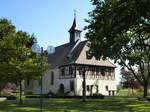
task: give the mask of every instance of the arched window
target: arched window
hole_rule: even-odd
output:
[[[108,86],[105,86],[106,91],[108,91]]]
[[[51,85],[54,85],[54,73],[55,72],[51,71]]]

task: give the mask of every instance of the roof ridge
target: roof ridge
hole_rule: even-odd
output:
[[[64,43],[64,44],[56,46],[55,48],[62,47],[60,46],[70,45],[68,44],[72,45],[69,43]]]
[[[79,45],[80,41],[81,40],[77,40],[77,41],[73,47],[71,49],[67,56],[69,58],[73,57],[72,56],[72,53],[77,46]]]

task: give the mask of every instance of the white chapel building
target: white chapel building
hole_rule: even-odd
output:
[[[80,68],[82,67],[86,68],[85,77],[86,75],[86,94],[87,96],[91,96],[94,94],[98,93],[111,96],[116,95],[117,85],[117,83],[115,77],[115,70],[116,66],[108,60],[103,60],[101,59],[99,60],[94,57],[90,57],[87,52],[88,51],[90,46],[90,42],[86,41],[81,41],[81,31],[77,25],[76,20],[76,18],[74,18],[73,24],[69,31],[70,37],[69,42],[62,45],[56,47],[55,49],[55,53],[48,55],[48,61],[49,67],[48,71],[43,77],[43,94],[47,94],[51,92],[54,93],[62,92],[63,93],[68,93],[68,95],[82,96],[82,90],[83,92],[82,86],[83,78],[81,73],[80,72]],[[30,80],[25,85],[25,92],[31,92],[34,94],[39,94],[40,92],[40,86],[39,81],[35,80]]]

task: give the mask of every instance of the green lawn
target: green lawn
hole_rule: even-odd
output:
[[[134,98],[120,97],[107,97],[104,99],[88,99],[86,103],[81,102],[81,99],[44,99],[44,112],[64,112],[64,110],[71,110],[67,112],[150,112],[150,102],[142,101],[138,101]],[[26,100],[24,100],[24,102],[22,106],[18,105],[18,102],[16,101],[8,101],[0,102],[0,112],[39,112],[39,105],[40,107],[39,100],[37,99],[32,99],[32,101]]]

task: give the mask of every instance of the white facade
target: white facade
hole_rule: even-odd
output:
[[[57,67],[49,70],[45,76],[43,76],[43,94],[48,94],[49,92],[58,93],[60,88],[60,85],[63,84],[64,88],[64,93],[68,92],[68,95],[71,95],[82,96],[82,83],[83,79],[81,74],[80,76],[78,70],[76,70],[76,74],[75,78],[72,78],[68,75],[70,77],[64,76],[62,78],[61,74],[60,69]],[[114,76],[107,77],[105,76],[92,76],[88,74],[90,73],[86,73],[86,95],[88,96],[92,95],[96,93],[100,93],[104,95],[116,95],[116,81]],[[40,94],[40,85],[38,80],[30,80],[30,82],[28,86],[26,82],[26,87],[25,91],[26,93],[31,92],[34,94]],[[71,91],[70,83],[71,81],[75,84],[73,84],[74,91]],[[53,75],[53,84],[52,81],[52,73]],[[114,70],[113,73],[114,75]]]
[[[44,77],[43,75],[43,93],[46,94],[51,93],[49,92],[56,93],[62,92],[64,93],[68,93],[68,95],[72,95],[81,96],[82,94],[82,86],[83,78],[81,73],[79,73],[80,68],[86,68],[85,77],[86,75],[86,95],[91,95],[95,94],[100,93],[104,95],[116,95],[117,83],[116,85],[115,74],[115,68],[116,66],[107,60],[103,60],[101,59],[99,60],[93,57],[90,58],[87,52],[89,51],[90,46],[90,42],[86,41],[81,41],[80,38],[80,33],[81,33],[80,29],[78,29],[76,22],[76,18],[74,18],[73,24],[69,31],[70,35],[70,42],[56,47],[55,52],[55,53],[48,55],[48,62],[50,66],[49,70],[48,71]],[[35,94],[39,94],[41,90],[40,91],[40,86],[39,81],[31,80],[26,82],[25,88],[25,92],[31,92]]]

